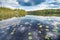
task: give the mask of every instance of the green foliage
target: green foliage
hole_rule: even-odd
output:
[[[60,9],[47,9],[45,10],[40,10],[34,11],[30,11],[26,12],[29,14],[27,15],[33,15],[44,16],[60,16]]]
[[[0,7],[0,20],[10,18],[14,17],[18,17],[25,16],[26,15],[26,11],[21,9],[12,9]]]

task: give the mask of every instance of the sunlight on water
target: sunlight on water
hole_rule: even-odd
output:
[[[16,39],[21,40],[42,40],[49,39],[49,38],[53,40],[57,39],[58,40],[59,40],[60,32],[60,17],[50,16],[35,16],[31,15],[27,15],[23,17],[14,17],[10,19],[0,21],[0,40],[10,40],[10,39],[13,40],[18,40]],[[23,34],[23,35],[22,36],[22,34]],[[8,36],[9,36],[9,37],[8,38]],[[18,37],[18,38],[17,39],[17,37]],[[3,39],[3,38],[4,38],[5,39]]]

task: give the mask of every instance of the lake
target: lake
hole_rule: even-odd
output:
[[[52,16],[35,16],[31,15],[27,15],[24,17],[14,17],[10,19],[0,21],[0,40],[59,40],[60,38],[60,17]]]

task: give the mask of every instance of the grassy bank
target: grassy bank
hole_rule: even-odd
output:
[[[40,10],[33,11],[29,11],[25,12],[27,11],[20,9],[13,9],[0,7],[0,20],[6,19],[14,17],[21,17],[26,15],[26,14],[30,15],[34,15],[43,16],[60,16],[60,9],[52,9]]]
[[[13,9],[15,10],[12,9],[0,7],[0,20],[10,18],[14,17],[18,17],[25,16],[26,15],[26,11],[21,9]]]

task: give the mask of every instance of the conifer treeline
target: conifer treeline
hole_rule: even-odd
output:
[[[60,16],[60,9],[47,9],[45,10],[40,10],[34,11],[30,11],[26,12],[29,14],[27,15],[33,15],[44,16]]]

